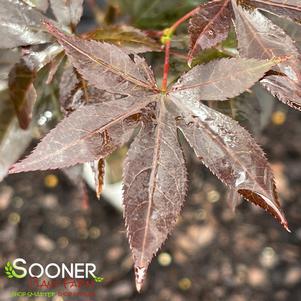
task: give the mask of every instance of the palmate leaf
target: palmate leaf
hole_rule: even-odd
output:
[[[301,21],[301,4],[299,0],[238,0],[241,5],[257,7],[258,8],[272,13],[281,17],[287,17],[293,20],[300,23]]]
[[[91,86],[99,90],[100,103],[93,101],[79,107],[50,132],[27,158],[12,167],[11,172],[17,172],[60,168],[76,164],[101,160],[126,141],[133,133],[133,129],[141,125],[141,129],[130,147],[124,169],[124,213],[134,259],[137,289],[141,289],[150,261],[165,240],[172,229],[183,205],[186,189],[186,174],[183,155],[177,137],[177,128],[181,129],[203,162],[225,183],[236,192],[241,193],[244,197],[268,210],[287,228],[287,224],[279,206],[273,184],[273,176],[261,149],[244,129],[229,118],[200,103],[201,100],[224,100],[238,95],[263,77],[270,68],[280,61],[276,59],[270,60],[244,59],[240,58],[218,60],[203,66],[197,66],[181,77],[176,85],[170,87],[166,93],[159,91],[152,72],[143,59],[135,55],[130,56],[113,45],[85,40],[64,34],[48,23],[47,27],[63,46],[72,63],[77,70]],[[74,78],[66,87],[73,99],[72,87],[77,87],[78,79]],[[196,142],[190,133],[193,129],[200,140]],[[208,152],[201,145],[210,147],[212,151]]]
[[[189,27],[189,31],[191,39],[190,51],[188,57],[188,62],[190,63],[195,55],[197,55],[200,50],[202,50],[213,47],[227,38],[230,28],[232,21],[232,16],[233,12],[231,6],[231,0],[214,0],[200,6],[200,11],[191,18]]]
[[[301,110],[301,63],[300,54],[292,39],[280,28],[263,15],[257,10],[248,10],[240,6],[237,6],[234,0],[232,0],[235,16],[236,29],[238,38],[240,54],[244,57],[262,59],[270,59],[276,56],[286,56],[290,58],[289,60],[279,63],[275,71],[280,74],[272,75],[267,77],[262,80],[264,87],[283,102],[297,109]]]

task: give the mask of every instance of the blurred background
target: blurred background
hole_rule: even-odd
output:
[[[131,255],[126,235],[122,213],[118,207],[123,160],[126,153],[126,147],[113,154],[108,160],[108,173],[105,197],[98,200],[93,189],[85,183],[78,181],[79,171],[57,171],[25,173],[7,176],[0,184],[0,261],[1,269],[7,261],[20,257],[26,258],[28,263],[38,262],[45,265],[51,262],[61,263],[84,262],[96,263],[99,276],[106,279],[95,287],[96,297],[54,297],[52,301],[75,300],[98,300],[102,301],[133,300],[158,301],[212,300],[241,301],[293,301],[301,299],[301,114],[273,99],[257,86],[254,92],[258,106],[243,112],[240,117],[244,117],[241,122],[250,127],[258,142],[264,149],[273,169],[282,204],[292,232],[288,234],[267,212],[244,201],[239,205],[234,214],[227,201],[227,190],[195,157],[186,144],[185,153],[189,174],[189,190],[183,211],[174,231],[152,262],[143,292],[139,295],[135,289]],[[146,1],[120,0],[107,4],[102,1],[85,1],[85,12],[77,31],[86,32],[105,22],[129,23],[143,29],[163,29],[202,1]],[[40,106],[24,155],[31,150],[37,142],[59,119],[53,104],[48,102]],[[0,287],[0,301],[8,300],[50,300],[46,297],[26,298],[11,298],[11,291],[26,290],[28,286],[26,280],[8,280],[1,274]],[[162,53],[147,55],[157,74],[162,74]],[[301,28],[288,23],[284,26],[297,41],[301,42]],[[176,77],[178,73],[187,70],[185,63],[174,60],[172,76]],[[175,44],[181,48],[186,42],[185,27],[175,39]],[[226,113],[227,107],[218,109]],[[260,129],[255,128],[260,122]],[[202,56],[200,60],[208,60]],[[85,173],[86,179],[90,176]]]

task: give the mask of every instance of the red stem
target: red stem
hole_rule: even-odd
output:
[[[165,54],[164,71],[162,85],[162,92],[166,93],[167,88],[169,71],[170,67],[170,63],[171,45],[171,38],[173,34],[179,26],[190,18],[200,10],[200,6],[191,11],[174,23],[171,27],[167,29],[167,35],[166,32],[162,35],[166,34],[164,42],[165,48]]]
[[[165,54],[164,71],[162,85],[162,92],[166,92],[167,89],[168,77],[170,65],[170,56],[171,40],[169,40],[165,42]]]
[[[183,23],[190,18],[195,14],[202,8],[198,7],[194,9],[185,15],[173,24],[170,28],[171,32],[174,33],[177,28],[178,27]]]

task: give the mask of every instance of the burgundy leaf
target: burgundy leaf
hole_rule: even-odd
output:
[[[280,28],[274,24],[257,10],[250,11],[236,5],[234,0],[233,5],[236,18],[236,29],[238,37],[240,54],[244,57],[262,59],[270,59],[279,56],[284,56],[291,57],[289,60],[279,63],[275,70],[281,73],[280,75],[273,75],[261,80],[264,87],[283,102],[297,109],[301,110],[301,62],[300,55],[292,39]]]
[[[177,106],[178,110],[176,113],[179,127],[197,155],[208,168],[224,183],[230,188],[241,194],[243,197],[261,207],[269,212],[288,230],[288,224],[280,207],[274,182],[274,176],[262,150],[248,132],[235,121],[228,117],[196,101],[189,99],[178,100],[172,97],[172,102]]]
[[[23,62],[16,64],[9,74],[9,86],[11,101],[13,102],[19,122],[21,129],[27,129],[32,118],[32,114],[33,106],[37,98],[37,94],[33,84],[35,77],[35,73],[31,70]]]
[[[136,281],[137,291],[141,289],[149,263],[154,255],[161,246],[174,226],[184,201],[186,192],[186,171],[182,151],[177,140],[177,131],[173,121],[168,117],[163,104],[157,118],[156,123],[145,123],[135,140],[131,145],[125,165],[124,176],[124,213],[130,245],[132,250],[135,264]]]
[[[129,97],[122,100],[116,99],[100,104],[87,105],[80,108],[66,118],[53,130],[46,136],[33,152],[32,154],[22,161],[14,165],[11,169],[10,173],[16,173],[24,171],[53,169],[67,167],[80,163],[89,162],[103,158],[108,155],[130,138],[133,129],[137,124],[137,118],[135,114],[153,100],[149,98],[140,101],[133,97]],[[134,119],[130,117],[134,115]]]
[[[153,51],[160,51],[161,49],[160,45],[154,40],[146,35],[145,33],[138,29],[127,25],[118,26],[107,26],[103,28],[99,28],[91,32],[81,35],[85,39],[106,42],[114,44],[120,47],[127,53],[141,53]]]
[[[59,31],[51,23],[46,23],[49,32],[55,36],[64,48],[72,63],[86,80],[92,85],[99,89],[114,93],[125,94],[136,94],[146,90],[153,91],[157,91],[156,84],[152,72],[143,59],[135,55],[133,60],[124,52],[116,46],[104,43],[93,41],[86,41],[74,36],[68,36]]]
[[[188,60],[190,63],[195,55],[197,55],[200,50],[202,50],[213,47],[227,38],[230,29],[232,13],[231,4],[231,0],[214,0],[207,3],[201,5],[198,13],[191,18],[189,27],[189,31],[191,38],[190,52],[189,53]]]
[[[50,0],[51,8],[56,18],[59,23],[68,26],[75,27],[79,22],[83,12],[83,0]]]
[[[240,4],[252,6],[280,16],[281,17],[287,17],[297,22],[301,22],[301,5],[300,0],[240,0]]]
[[[231,59],[226,59],[216,60],[204,65],[198,65],[179,79],[178,83],[171,88],[171,94],[178,98],[188,98],[200,100],[226,100],[240,94],[254,85],[259,79],[263,77],[265,73],[275,65],[275,60],[259,60],[253,59],[233,58]]]
[[[181,130],[199,157],[219,179],[228,185],[235,195],[239,194],[270,212],[288,229],[287,223],[279,205],[272,172],[261,149],[247,131],[230,118],[202,104],[199,100],[225,100],[236,96],[249,89],[256,82],[266,76],[267,71],[277,64],[283,64],[283,58],[269,57],[265,60],[240,58],[215,61],[193,68],[165,93],[158,89],[152,71],[147,65],[144,59],[134,54],[130,55],[114,45],[92,41],[87,41],[74,36],[66,35],[47,22],[46,26],[64,48],[73,66],[77,69],[78,73],[68,66],[62,78],[60,90],[61,104],[68,116],[53,130],[46,136],[29,157],[13,166],[11,172],[60,168],[86,162],[94,162],[97,188],[99,194],[103,179],[103,159],[131,138],[136,127],[142,123],[142,127],[130,148],[124,169],[124,214],[135,264],[136,282],[137,290],[141,289],[151,259],[164,242],[174,226],[185,198],[186,188],[186,171],[182,151],[178,141],[177,128]]]

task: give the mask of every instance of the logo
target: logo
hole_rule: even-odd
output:
[[[12,292],[12,296],[44,296],[45,292],[39,292],[34,290],[40,289],[44,290],[47,289],[56,290],[56,292],[52,291],[46,293],[50,296],[94,296],[96,292],[90,291],[83,292],[78,289],[93,289],[98,284],[103,282],[104,278],[96,275],[96,265],[92,263],[71,263],[67,264],[63,263],[59,264],[55,263],[50,263],[45,266],[39,263],[28,264],[24,258],[18,258],[11,262],[9,260],[4,267],[4,275],[9,279],[23,279],[28,277],[28,286],[31,291],[21,292]],[[76,292],[72,291],[76,288]]]
[[[91,263],[79,263],[61,264],[51,263],[44,266],[38,263],[34,263],[28,266],[26,260],[22,258],[18,258],[13,261],[12,265],[9,260],[5,267],[5,273],[8,279],[15,278],[20,279],[24,278],[28,275],[33,278],[37,278],[46,277],[50,279],[60,278],[87,279],[95,279],[96,282],[101,282],[102,278],[95,275],[96,269],[95,264]]]
[[[15,278],[20,279],[25,277],[25,275],[18,275],[15,271],[13,267],[9,261],[8,261],[5,267],[5,273],[7,278],[12,279],[10,278]]]

